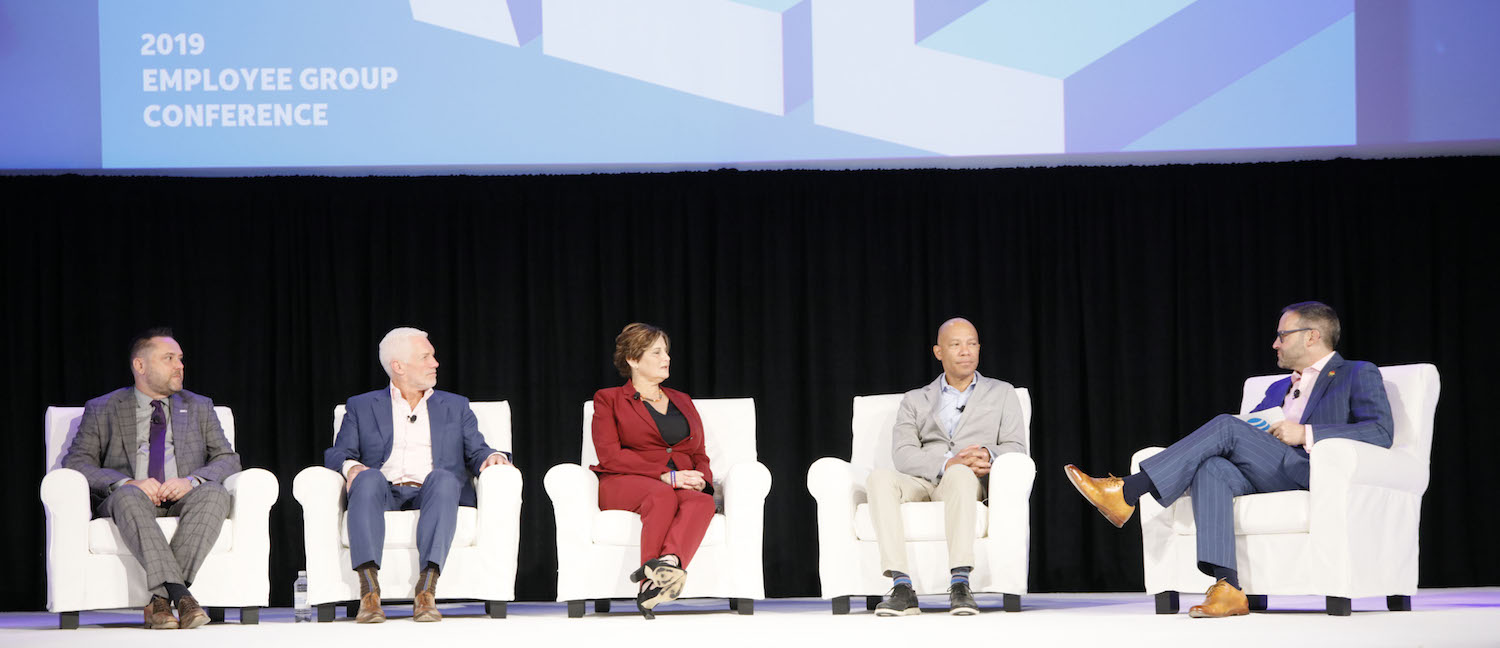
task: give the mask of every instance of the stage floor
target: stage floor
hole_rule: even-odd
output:
[[[376,640],[383,645],[419,645],[435,641],[453,641],[448,645],[581,646],[619,647],[689,645],[701,648],[823,645],[915,647],[929,645],[954,632],[970,633],[974,645],[1028,645],[1177,646],[1193,645],[1274,647],[1291,646],[1500,646],[1500,587],[1422,590],[1413,600],[1412,612],[1386,612],[1384,598],[1356,599],[1351,617],[1327,617],[1321,597],[1270,597],[1270,611],[1224,620],[1190,619],[1185,610],[1199,599],[1183,595],[1183,612],[1174,616],[1155,616],[1152,598],[1143,594],[1050,593],[1026,595],[1021,613],[1003,613],[999,595],[979,595],[983,613],[976,617],[949,617],[944,596],[922,597],[923,614],[909,618],[875,618],[857,599],[851,615],[833,616],[827,601],[810,598],[759,600],[751,617],[730,613],[724,600],[694,600],[663,606],[657,620],[646,622],[624,601],[614,601],[612,613],[569,619],[561,603],[511,603],[507,619],[489,619],[480,604],[442,604],[445,619],[436,625],[411,623],[409,606],[387,606],[388,623],[363,627],[341,617],[333,623],[293,623],[291,609],[262,609],[259,626],[239,626],[231,609],[228,623],[211,625],[189,632],[147,632],[139,628],[140,610],[84,612],[79,630],[56,630],[56,615],[34,612],[0,613],[0,646],[49,647],[120,645],[184,646],[222,648],[307,645],[317,642],[329,647]]]

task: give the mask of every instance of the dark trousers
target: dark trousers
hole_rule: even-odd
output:
[[[1200,570],[1212,575],[1212,565],[1237,570],[1233,516],[1233,497],[1240,495],[1302,489],[1308,489],[1308,472],[1304,469],[1289,470],[1288,467],[1306,467],[1307,455],[1300,447],[1294,448],[1228,414],[1218,416],[1163,451],[1141,462],[1140,467],[1157,487],[1153,494],[1163,506],[1169,506],[1190,488],[1196,527],[1197,553]]]
[[[348,495],[347,516],[352,568],[372,561],[379,568],[385,537],[385,511],[418,510],[417,542],[419,553],[419,568],[431,562],[441,570],[450,549],[455,531],[461,483],[458,477],[446,470],[435,469],[426,476],[420,487],[392,486],[378,469],[366,469],[357,475]]]
[[[189,586],[217,539],[231,506],[231,498],[223,486],[215,482],[205,482],[193,488],[180,500],[157,506],[138,487],[127,485],[117,489],[101,502],[97,510],[98,516],[112,518],[126,546],[142,565],[146,573],[146,582],[152,594],[166,599],[165,582]],[[157,522],[157,517],[178,516],[177,528],[169,543]]]
[[[599,505],[601,509],[630,511],[640,514],[643,529],[640,546],[641,562],[669,554],[677,554],[684,568],[690,563],[701,543],[715,512],[713,496],[698,491],[675,489],[658,479],[635,475],[602,475],[599,482]]]

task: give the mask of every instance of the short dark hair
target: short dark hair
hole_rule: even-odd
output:
[[[1299,315],[1301,325],[1317,329],[1327,342],[1330,349],[1336,349],[1341,333],[1341,327],[1338,315],[1332,307],[1317,301],[1306,301],[1289,305],[1282,309],[1282,313],[1294,312]]]
[[[622,376],[627,378],[631,377],[631,368],[628,363],[629,360],[639,360],[659,337],[670,351],[670,340],[665,332],[658,327],[643,323],[631,323],[625,327],[617,337],[613,360],[615,366]]]
[[[132,361],[136,358],[141,356],[152,344],[151,340],[156,337],[174,337],[174,333],[170,327],[155,327],[144,330],[131,341],[129,359]]]

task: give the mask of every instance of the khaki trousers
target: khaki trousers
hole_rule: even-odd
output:
[[[924,479],[887,469],[875,469],[867,479],[868,501],[879,547],[881,567],[887,577],[894,571],[909,573],[906,556],[906,536],[901,515],[901,504],[906,502],[939,501],[944,503],[944,522],[950,568],[974,566],[973,552],[975,521],[974,503],[981,497],[980,480],[967,465],[955,464],[947,469],[937,486]]]

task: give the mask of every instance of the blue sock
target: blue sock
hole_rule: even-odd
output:
[[[893,587],[896,586],[905,585],[912,588],[912,581],[909,575],[905,573],[897,571],[892,571]]]
[[[950,570],[951,575],[950,586],[961,583],[965,584],[969,584],[969,576],[972,569],[971,567],[958,567]]]

